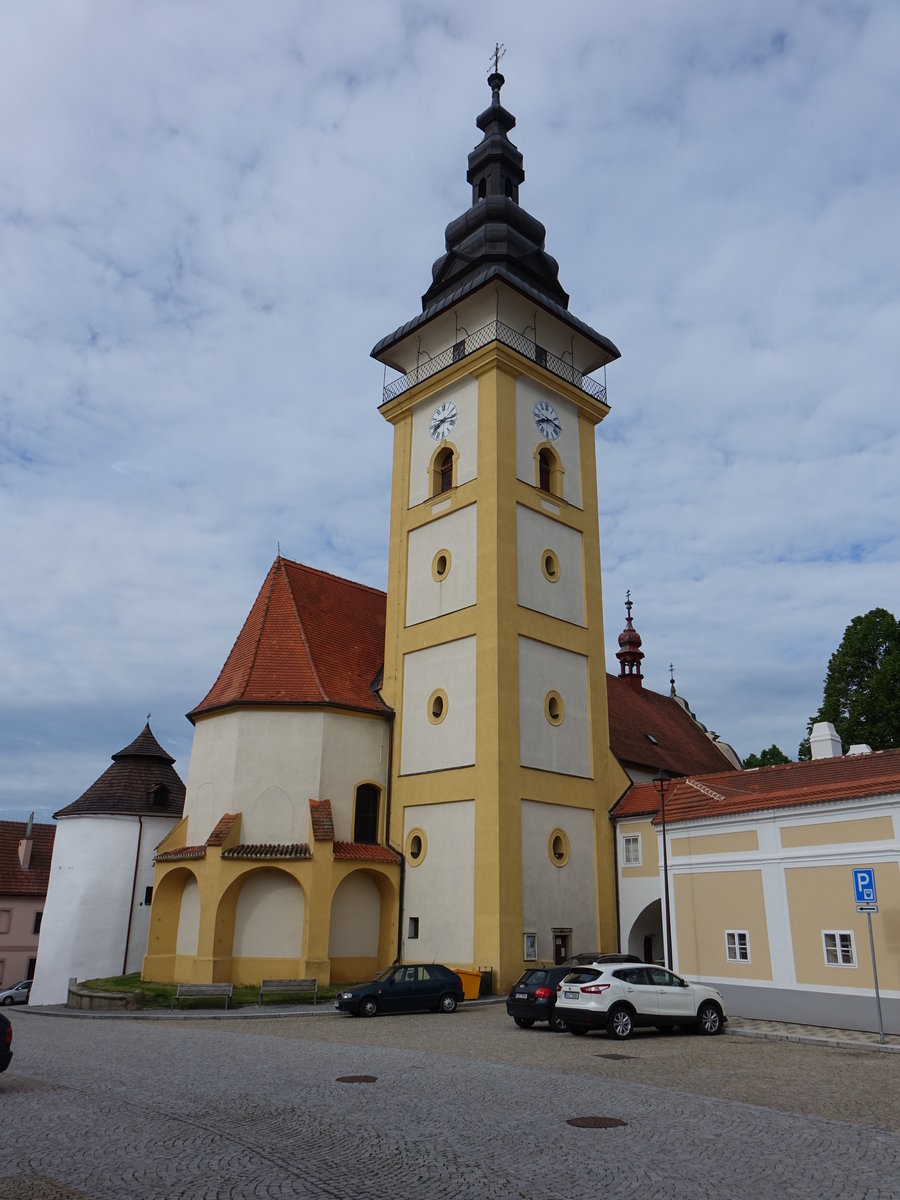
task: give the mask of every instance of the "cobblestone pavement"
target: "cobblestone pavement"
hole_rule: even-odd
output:
[[[0,1200],[275,1198],[393,1200],[397,1197],[511,1198],[682,1197],[896,1197],[900,1191],[900,1054],[756,1038],[641,1033],[627,1043],[551,1034],[544,1026],[518,1031],[499,1004],[456,1013],[356,1020],[328,1014],[277,1019],[156,1021],[122,1019],[69,1020],[30,1013],[14,1013],[14,1064],[0,1079]],[[580,1116],[612,1117],[625,1123],[613,1128],[575,1128],[566,1122]],[[346,1076],[375,1076],[374,1082],[340,1082]]]

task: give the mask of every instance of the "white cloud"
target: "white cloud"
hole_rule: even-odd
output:
[[[568,3],[548,38],[545,4],[446,3],[199,5],[95,2],[13,10],[0,47],[0,205],[4,285],[0,295],[0,515],[6,564],[0,579],[3,811],[68,804],[138,731],[149,706],[155,730],[186,768],[191,727],[181,717],[211,686],[276,551],[381,586],[386,578],[391,431],[377,414],[382,370],[367,357],[372,344],[417,311],[448,222],[469,204],[465,157],[476,141],[491,36],[508,37],[504,101],[519,119],[513,137],[526,157],[522,204],[543,222],[573,309],[623,349],[607,376],[613,410],[597,437],[609,664],[630,586],[650,685],[666,690],[669,660],[700,718],[745,754],[776,741],[792,754],[819,699],[827,660],[851,617],[876,605],[898,611],[897,257],[898,83],[894,61],[900,12],[880,3],[761,3],[724,9],[710,0]]]

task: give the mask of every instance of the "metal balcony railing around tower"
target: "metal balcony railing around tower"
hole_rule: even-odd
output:
[[[460,340],[435,356],[425,359],[413,370],[387,384],[383,390],[383,403],[388,402],[414,386],[493,341],[499,341],[578,388],[605,405],[607,401],[606,388],[596,380],[575,369],[573,365],[558,357],[503,322],[495,321]]]

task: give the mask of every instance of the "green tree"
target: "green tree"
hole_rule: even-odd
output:
[[[850,621],[839,646],[830,659],[824,684],[823,700],[818,712],[809,719],[806,738],[799,748],[800,758],[809,758],[809,736],[815,723],[825,721],[833,723],[845,749],[854,744],[869,744],[875,751],[900,747],[900,622],[884,608],[876,608]]]
[[[763,750],[758,754],[751,754],[742,761],[745,769],[770,766],[783,764],[791,761],[777,745],[773,744],[768,748]]]

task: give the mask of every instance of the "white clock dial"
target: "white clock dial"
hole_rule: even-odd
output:
[[[445,401],[432,414],[429,427],[431,436],[434,440],[440,441],[448,437],[456,425],[458,418],[458,411],[456,405],[451,401]]]
[[[541,435],[551,441],[555,441],[561,433],[561,421],[556,411],[550,403],[544,400],[538,400],[533,409],[533,418],[536,426]]]

